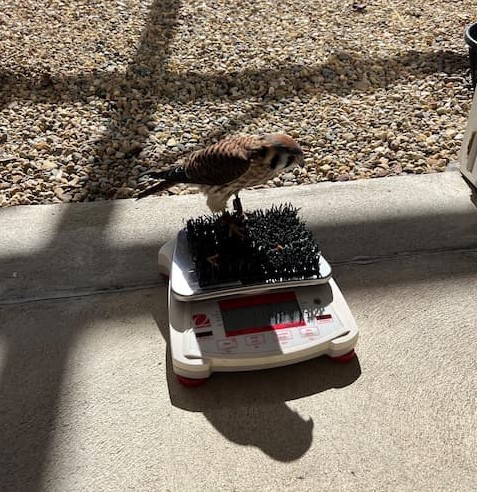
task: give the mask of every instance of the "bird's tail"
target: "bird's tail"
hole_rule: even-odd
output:
[[[137,199],[141,199],[148,196],[155,194],[156,194],[167,189],[175,184],[177,184],[177,182],[166,181],[162,181],[162,182],[151,186],[148,188],[140,192],[136,197]]]
[[[139,193],[136,198],[139,199],[161,192],[178,183],[187,183],[189,180],[185,173],[183,166],[174,166],[174,167],[161,171],[147,171],[141,174],[140,177],[144,176],[148,176],[154,179],[160,179],[164,181],[153,185]]]

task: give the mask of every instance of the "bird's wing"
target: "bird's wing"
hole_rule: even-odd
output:
[[[255,137],[232,137],[212,145],[202,150],[193,153],[189,158],[187,163],[184,167],[187,175],[191,183],[209,185],[221,185],[229,183],[237,179],[245,173],[249,168],[252,161],[261,156],[262,147]]]

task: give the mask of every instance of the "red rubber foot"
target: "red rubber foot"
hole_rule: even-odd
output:
[[[178,375],[176,375],[177,379],[183,386],[190,387],[195,387],[203,385],[207,380],[206,378],[202,378],[198,379],[190,378]]]
[[[335,361],[339,363],[345,363],[349,362],[355,358],[356,354],[353,348],[351,351],[347,353],[340,356],[332,357],[331,357],[333,361]]]

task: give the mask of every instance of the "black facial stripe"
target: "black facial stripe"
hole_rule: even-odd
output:
[[[270,165],[271,168],[274,169],[277,167],[279,160],[280,157],[279,154],[275,154],[272,159]]]

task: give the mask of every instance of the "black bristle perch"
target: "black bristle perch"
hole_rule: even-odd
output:
[[[290,205],[279,205],[267,210],[259,210],[248,213],[246,221],[236,216],[232,216],[235,224],[245,229],[244,237],[237,235],[230,236],[229,225],[216,216],[204,216],[187,221],[187,236],[189,248],[194,261],[199,284],[202,288],[240,280],[242,284],[273,283],[284,281],[318,278],[320,249],[312,234],[298,216],[298,209]]]

